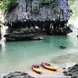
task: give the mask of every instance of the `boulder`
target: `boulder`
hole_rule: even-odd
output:
[[[72,77],[70,78],[78,78],[78,64],[76,64],[72,67],[69,67],[66,71],[62,72],[65,74],[63,75],[70,76]]]
[[[60,49],[65,49],[67,47],[63,46],[60,46]]]
[[[7,75],[3,76],[3,78],[33,78],[35,77],[31,77],[29,74],[28,76],[28,73],[18,71],[14,71],[16,72],[10,73]]]

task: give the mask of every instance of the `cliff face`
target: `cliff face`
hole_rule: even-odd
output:
[[[69,30],[71,29],[68,27],[67,28],[67,23],[70,17],[70,14],[68,6],[68,0],[51,0],[53,1],[49,0],[52,2],[40,2],[43,0],[16,0],[17,6],[15,7],[11,10],[10,9],[5,12],[5,23],[8,24],[9,27],[14,27],[12,28],[16,27],[18,28],[22,26],[22,27],[25,26],[23,27],[28,26],[34,26],[36,25],[42,28],[44,28],[47,33],[52,34],[66,34],[70,32]]]
[[[55,0],[54,2],[48,3],[49,2],[45,3],[40,3],[40,1],[38,0],[17,0],[18,5],[16,6],[18,7],[14,8],[11,12],[6,12],[10,14],[9,15],[7,14],[6,18],[7,16],[6,20],[7,19],[6,21],[12,22],[17,21],[25,21],[29,19],[30,20],[38,21],[36,20],[43,21],[51,21],[55,20],[60,19],[60,21],[68,21],[70,16],[69,11],[68,4],[68,0]]]

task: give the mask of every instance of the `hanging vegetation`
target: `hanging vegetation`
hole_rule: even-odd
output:
[[[5,10],[13,7],[16,6],[17,2],[16,4],[16,0],[0,0],[0,9]]]
[[[39,0],[39,3],[42,4],[48,4],[53,3],[57,0]]]

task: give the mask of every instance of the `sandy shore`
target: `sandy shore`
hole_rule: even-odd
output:
[[[72,78],[70,77],[64,76],[61,70],[58,70],[57,72],[46,70],[44,69],[42,74],[38,74],[32,71],[28,71],[29,75],[37,78],[42,77],[46,78],[44,77],[51,78],[49,77],[55,78],[59,78],[57,77],[62,78]]]
[[[46,78],[44,77],[49,78],[72,78],[68,76],[64,76],[63,71],[63,69],[56,66],[58,70],[57,71],[53,71],[42,68],[43,71],[42,74],[39,74],[35,72],[32,70],[28,71],[27,73],[31,76],[38,78],[42,77]]]
[[[37,73],[32,70],[26,71],[25,72],[29,74],[31,76],[37,78],[43,78],[41,77],[46,78],[72,78],[69,76],[64,76],[63,71],[63,69],[62,68],[58,68],[58,70],[57,71],[53,71],[42,68],[43,72],[40,74]],[[6,74],[1,74],[0,77],[1,78],[5,75],[8,75]]]
[[[27,71],[20,71],[23,72],[27,73],[31,76],[37,78],[42,78],[40,77],[49,78],[72,78],[69,76],[65,76],[63,73],[64,69],[63,71],[63,67],[59,66],[61,65],[53,64],[57,69],[57,71],[54,71],[48,70],[44,68],[41,69],[43,70],[41,74],[39,74],[35,72],[31,69]],[[1,74],[1,78],[2,77],[5,75],[9,74],[10,72],[5,74]]]

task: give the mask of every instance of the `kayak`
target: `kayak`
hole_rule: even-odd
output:
[[[42,69],[39,65],[33,64],[32,66],[32,70],[38,73],[42,73]]]
[[[50,70],[56,71],[58,69],[56,68],[51,64],[43,62],[41,64],[42,68],[43,67]]]

